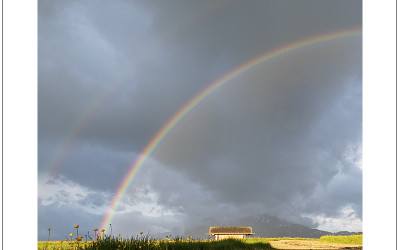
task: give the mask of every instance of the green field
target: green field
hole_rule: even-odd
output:
[[[60,249],[64,250],[79,249],[133,249],[173,249],[177,250],[182,249],[259,249],[276,249],[270,246],[270,242],[275,241],[287,240],[308,241],[325,242],[329,243],[353,245],[362,245],[362,235],[351,235],[349,236],[324,236],[319,239],[297,238],[248,238],[241,240],[236,240],[232,239],[216,241],[214,240],[200,240],[184,239],[181,237],[176,237],[173,239],[156,239],[146,236],[127,239],[107,238],[97,242],[91,241],[86,242],[84,241],[79,242],[75,241],[62,241],[38,242],[38,249]]]
[[[323,236],[319,239],[321,242],[325,242],[343,244],[349,244],[358,245],[362,245],[362,235],[352,235],[348,236]]]
[[[285,240],[303,240],[314,241],[331,243],[340,244],[358,245],[362,245],[362,235],[337,236],[330,235],[328,236],[323,236],[318,239],[304,238],[289,238],[285,237],[279,238],[246,238],[245,241],[250,243],[263,242],[268,243],[272,241]]]

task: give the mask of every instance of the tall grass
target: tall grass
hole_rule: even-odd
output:
[[[206,240],[202,241],[198,240],[184,240],[180,237],[176,237],[175,239],[171,240],[160,240],[147,237],[141,238],[133,238],[126,240],[119,241],[115,238],[108,238],[98,242],[94,242],[90,247],[86,248],[95,250],[100,249],[125,249],[129,250],[134,249],[144,249],[148,250],[165,249],[177,250],[184,249],[214,249],[218,250],[233,249],[274,249],[267,243],[246,243],[245,241],[237,239],[229,239],[217,241],[213,240]]]
[[[181,237],[177,237],[172,240],[157,239],[148,237],[139,237],[127,239],[120,239],[107,237],[104,239],[99,241],[83,242],[38,242],[38,249],[42,250],[52,250],[59,249],[66,250],[77,249],[98,250],[102,249],[106,250],[109,249],[116,250],[114,249],[129,250],[137,249],[144,250],[177,250],[192,249],[196,250],[205,249],[226,250],[243,249],[273,249],[269,243],[261,242],[249,243],[243,240],[235,239],[229,239],[216,241],[214,240],[185,240]]]

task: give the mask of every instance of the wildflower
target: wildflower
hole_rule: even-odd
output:
[[[74,228],[79,228],[79,225],[75,225]]]
[[[140,234],[143,234],[143,232],[140,232]]]
[[[139,246],[139,249],[143,247],[141,246]]]
[[[72,232],[69,236],[73,236]]]
[[[49,231],[48,242],[50,238],[50,232],[51,228],[49,226],[48,231]]]
[[[95,227],[94,231],[98,231],[97,227],[96,229]]]
[[[118,245],[118,248],[122,247],[120,246],[122,245]]]
[[[99,240],[102,236],[104,238],[105,237],[105,233],[104,233],[105,229],[102,229],[101,231],[103,234],[101,237],[99,233],[98,239],[99,237]]]

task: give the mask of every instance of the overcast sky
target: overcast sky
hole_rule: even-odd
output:
[[[38,0],[38,229],[39,239],[47,240],[49,226],[56,240],[71,234],[74,225],[80,224],[83,232],[99,227],[121,182],[142,150],[158,131],[177,111],[206,87],[228,72],[261,55],[278,48],[317,36],[346,30],[362,28],[362,1],[277,1],[161,1],[60,1]],[[135,235],[141,231],[156,233],[184,230],[211,218],[226,222],[231,219],[261,214],[268,214],[311,227],[331,231],[362,231],[362,36],[352,36],[307,46],[272,59],[240,75],[207,97],[184,118],[161,142],[141,168],[119,205],[112,224],[114,234]]]

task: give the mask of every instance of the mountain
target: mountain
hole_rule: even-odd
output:
[[[340,232],[333,233],[333,235],[338,236],[345,236],[357,234],[358,235],[362,234],[362,232],[356,232],[358,233],[354,232],[344,231],[338,231]]]
[[[333,234],[330,232],[316,229],[312,229],[303,225],[291,223],[280,219],[276,217],[265,215],[254,217],[249,217],[242,220],[243,223],[252,223],[253,232],[255,233],[255,237],[266,237],[270,238],[279,237],[290,237],[313,238],[320,238],[321,236]]]
[[[280,219],[276,217],[267,215],[261,215],[259,216],[255,216],[233,221],[229,223],[218,223],[214,220],[210,220],[201,225],[187,229],[183,235],[191,235],[194,239],[199,239],[214,238],[209,236],[208,235],[209,227],[214,226],[235,226],[252,227],[254,235],[250,237],[266,237],[270,238],[279,237],[290,237],[313,238],[319,238],[325,235],[346,235],[357,234],[353,232],[342,231],[334,234],[330,232],[316,229],[312,229],[302,225],[298,224],[291,223]]]

